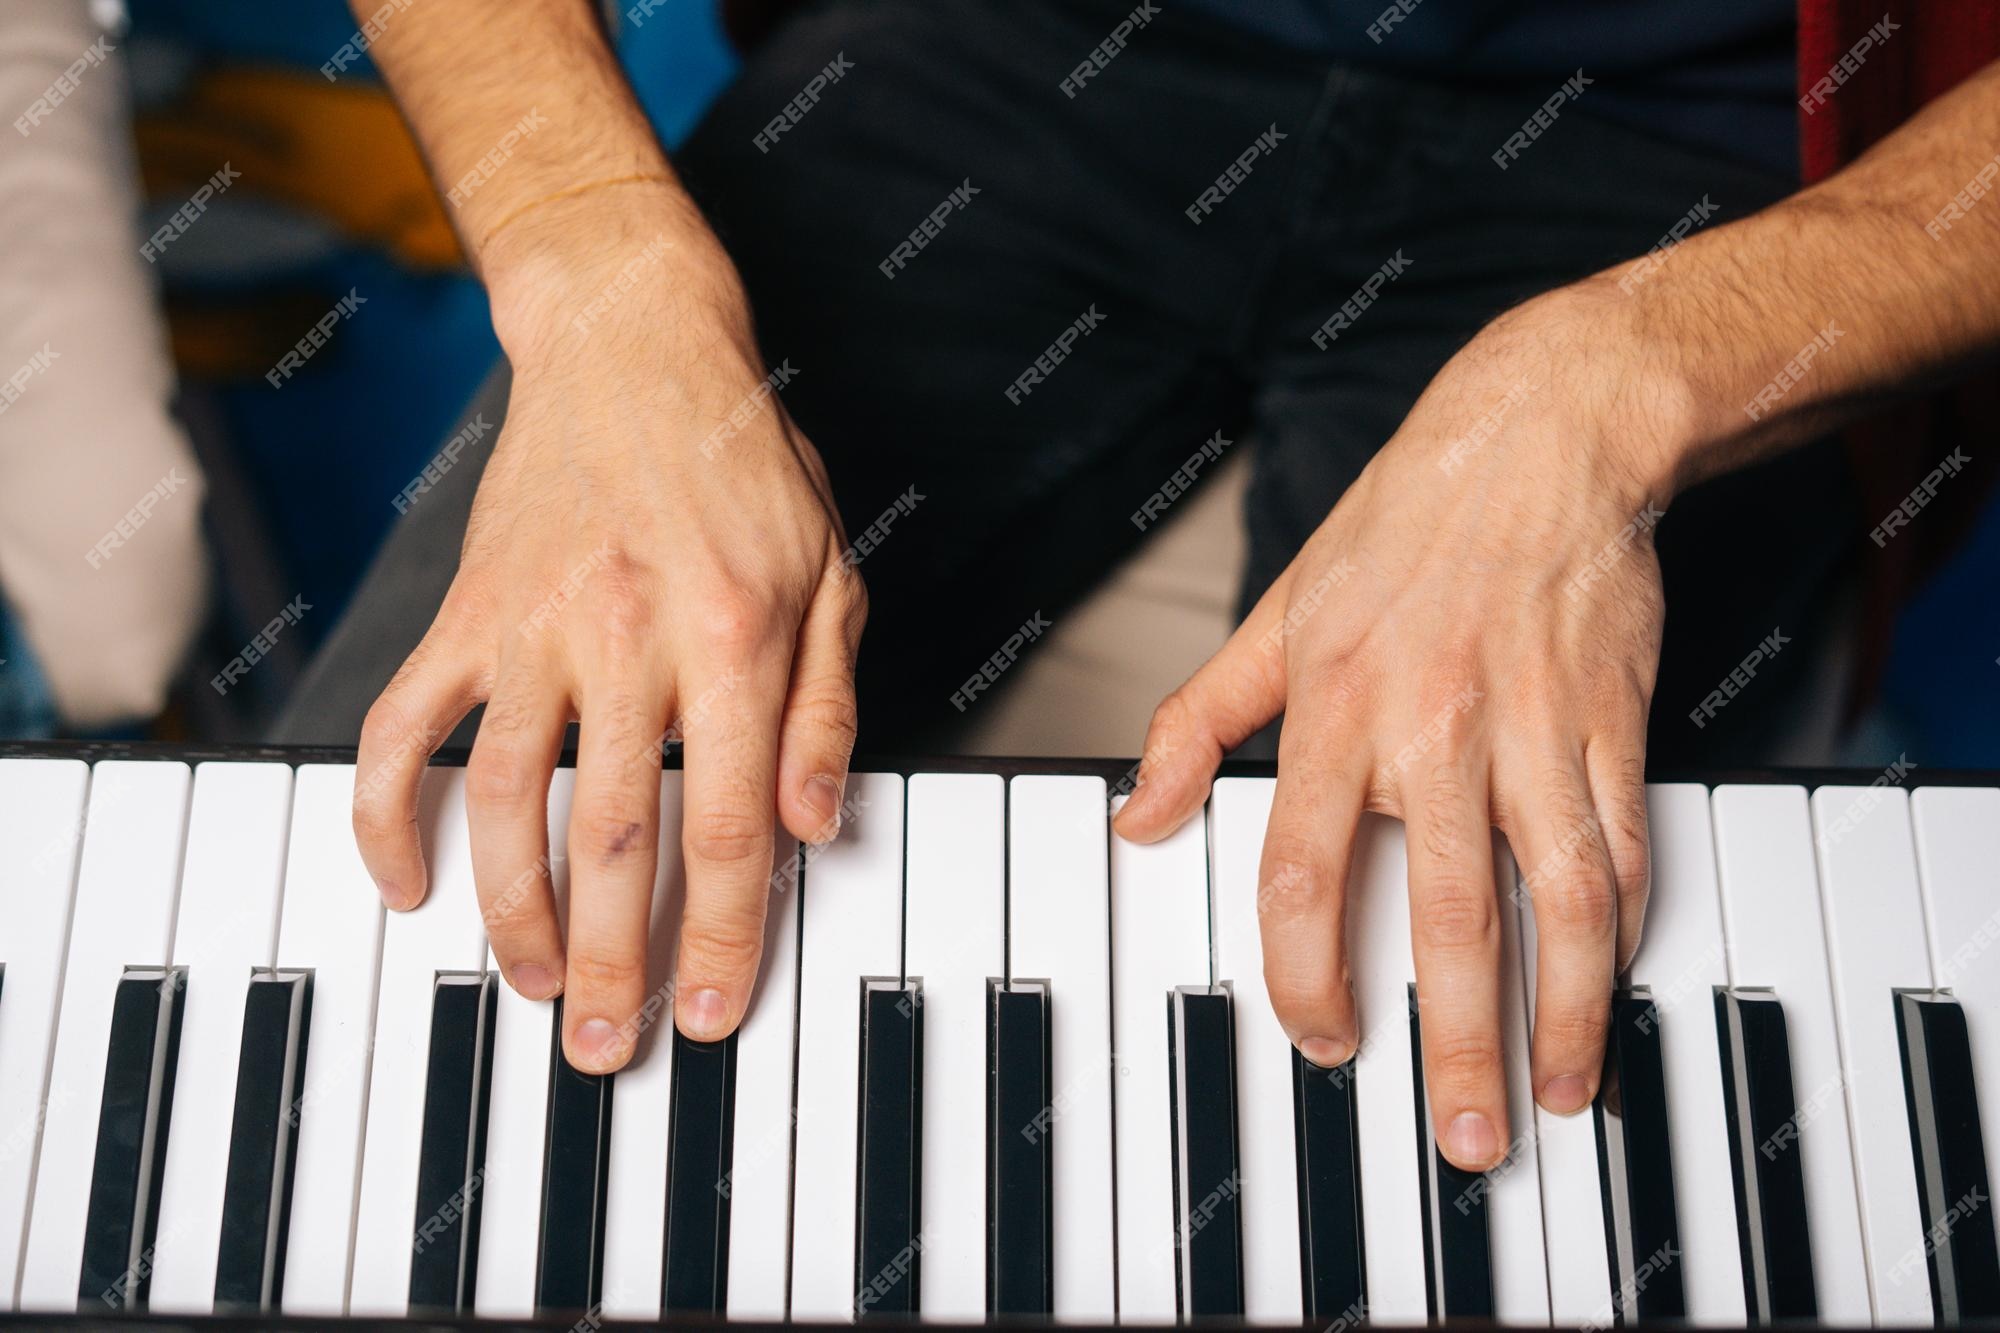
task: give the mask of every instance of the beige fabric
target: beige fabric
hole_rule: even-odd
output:
[[[1021,656],[1006,689],[975,705],[957,752],[983,755],[1133,757],[1142,751],[1147,722],[1157,704],[1220,647],[1234,627],[1234,604],[1248,549],[1241,516],[1251,468],[1247,450],[1239,450],[1175,508],[1134,555],[1113,571],[1084,602],[1053,622],[1045,638]]]
[[[5,0],[0,6],[0,109],[24,120],[0,126],[0,584],[49,680],[65,720],[76,726],[98,725],[157,712],[205,604],[206,567],[199,521],[204,487],[189,445],[167,410],[174,383],[149,269],[138,253],[136,182],[118,41],[95,25],[90,0]]]

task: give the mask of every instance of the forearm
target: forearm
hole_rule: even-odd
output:
[[[1934,384],[2000,348],[2000,199],[1968,200],[1967,194],[1993,188],[2000,143],[2000,66],[1995,64],[1938,100],[1846,169],[1743,221],[1697,234],[1665,256],[1637,259],[1590,280],[1591,300],[1625,308],[1620,316],[1644,346],[1655,349],[1663,387],[1653,396],[1667,422],[1645,467],[1664,493],[1825,432],[1895,394]]]
[[[622,75],[590,0],[428,0],[393,14],[369,48],[412,124],[470,255],[493,297],[495,323],[504,344],[525,339],[553,305],[573,303],[603,281],[604,272],[649,249],[666,252],[656,275],[686,290],[694,307],[747,327],[734,270],[680,183]],[[353,0],[357,14],[374,10],[374,0]]]

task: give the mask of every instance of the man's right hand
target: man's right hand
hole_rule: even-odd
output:
[[[667,737],[684,740],[686,898],[679,945],[676,1022],[691,1039],[719,1040],[740,1022],[759,966],[777,822],[800,839],[823,842],[836,831],[857,718],[852,673],[866,605],[818,454],[787,417],[759,359],[735,271],[704,230],[664,223],[655,190],[624,187],[551,204],[509,226],[484,257],[497,328],[515,371],[505,425],[476,497],[457,575],[429,632],[371,709],[361,738],[353,819],[363,859],[391,909],[415,907],[428,887],[415,819],[426,758],[474,704],[487,703],[465,777],[475,877],[493,951],[509,982],[530,999],[566,994],[564,1051],[579,1070],[608,1073],[627,1062],[647,987],[647,934],[660,838],[659,765]],[[559,931],[549,874],[546,797],[568,722],[582,723],[568,849],[571,865],[567,942]]]

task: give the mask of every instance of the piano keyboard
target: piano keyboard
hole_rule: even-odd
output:
[[[663,1311],[836,1321],[902,1314],[974,1322],[994,1313],[1147,1323],[1225,1316],[1334,1328],[1484,1316],[1518,1324],[1595,1325],[1688,1315],[1698,1322],[1946,1323],[2000,1313],[2000,1268],[1983,1141],[2000,1133],[2000,1095],[1981,1100],[1973,1073],[2000,1063],[2000,787],[1670,784],[1649,789],[1656,875],[1643,945],[1617,997],[1605,1095],[1570,1119],[1536,1110],[1526,1081],[1535,934],[1504,853],[1505,1025],[1514,1144],[1500,1168],[1472,1177],[1445,1164],[1428,1139],[1400,825],[1371,815],[1357,846],[1349,931],[1364,1042],[1342,1069],[1310,1067],[1284,1041],[1262,985],[1256,876],[1271,779],[1223,777],[1201,819],[1153,847],[1108,836],[1113,771],[857,773],[837,843],[779,857],[760,988],[741,1031],[717,1046],[685,1042],[670,1023],[680,868],[668,854],[656,879],[650,1000],[632,1020],[638,1055],[615,1077],[584,1077],[562,1062],[554,1005],[524,1001],[499,981],[476,907],[459,769],[433,768],[422,808],[433,893],[416,912],[385,916],[355,851],[348,816],[355,771],[339,763],[0,758],[0,1311],[659,1316]],[[552,846],[561,847],[573,774],[559,771],[550,803]],[[679,773],[662,776],[663,822],[678,828]]]

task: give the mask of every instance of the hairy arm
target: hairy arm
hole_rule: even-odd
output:
[[[1395,1025],[1403,1015],[1357,1015],[1343,947],[1350,856],[1361,811],[1381,811],[1407,823],[1413,952],[1424,1015],[1427,1085],[1443,1151],[1462,1168],[1490,1167],[1511,1140],[1501,1064],[1498,903],[1488,828],[1507,834],[1539,932],[1532,1080],[1538,1102],[1558,1114],[1582,1110],[1598,1090],[1613,981],[1637,948],[1650,875],[1644,781],[1646,724],[1657,674],[1664,604],[1652,525],[1676,493],[1697,481],[1818,435],[1887,398],[1942,380],[2000,348],[2000,197],[2000,67],[1989,68],[1934,104],[1845,170],[1767,210],[1535,298],[1493,320],[1436,375],[1405,420],[1228,643],[1154,713],[1138,790],[1117,821],[1126,837],[1158,839],[1200,808],[1219,758],[1282,712],[1279,777],[1259,875],[1266,978],[1279,1020],[1308,1060],[1342,1063],[1363,1040],[1362,1023]]]
[[[2000,199],[1985,198],[2000,185],[2000,65],[1996,63],[1937,100],[1847,168],[1746,220],[1693,236],[1655,265],[1643,256],[1592,281],[1631,297],[1634,337],[1676,361],[1675,428],[1657,444],[1665,451],[1645,464],[1668,494],[1773,450],[1807,440],[1896,394],[1936,383],[2000,348]],[[1807,344],[1818,341],[1803,370],[1789,367]]]
[[[512,986],[535,1000],[565,993],[564,1046],[577,1068],[608,1073],[632,1056],[648,1002],[648,939],[659,844],[678,833],[688,876],[677,963],[676,1021],[691,1038],[719,1040],[740,1022],[758,968],[777,828],[821,840],[835,830],[855,727],[852,666],[866,607],[817,453],[790,421],[761,362],[737,273],[678,182],[628,88],[588,0],[425,0],[386,13],[370,48],[406,109],[491,297],[494,325],[514,372],[504,429],[479,487],[457,576],[429,633],[371,710],[360,741],[354,820],[362,856],[391,908],[415,907],[428,887],[414,815],[425,756],[475,703],[487,704],[465,776],[475,878],[494,953]],[[568,722],[581,721],[575,793],[568,825],[568,934],[559,931],[547,831],[547,797]],[[661,828],[660,762],[669,737],[684,744],[682,828]]]

